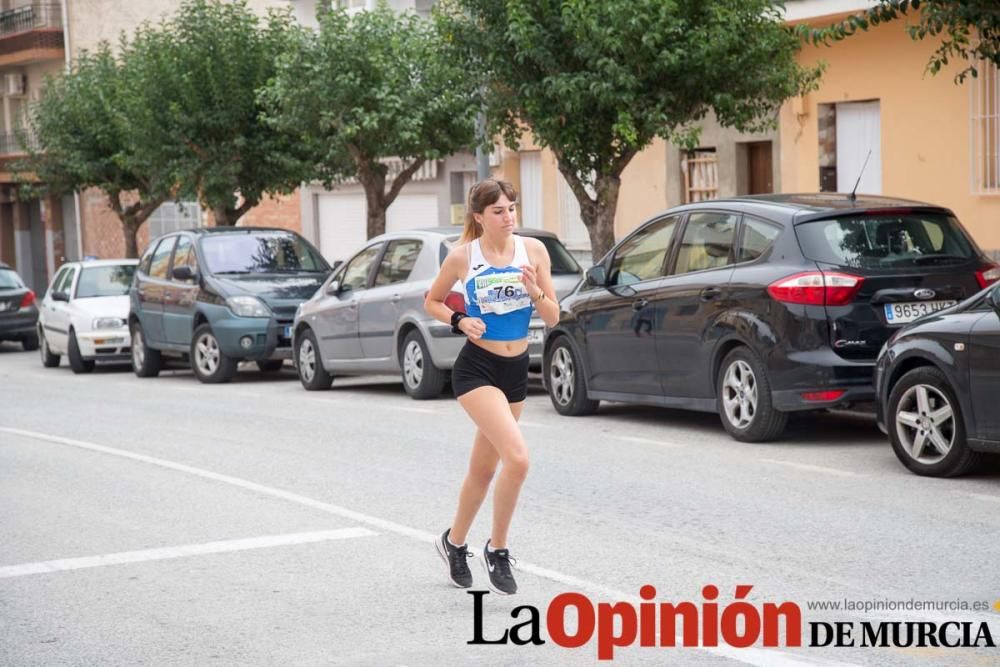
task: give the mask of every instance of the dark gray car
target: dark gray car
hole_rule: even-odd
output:
[[[4,263],[0,263],[0,340],[12,340],[19,341],[25,350],[34,350],[38,348],[38,338],[36,328],[39,313],[34,291],[27,287],[16,271]]]
[[[424,310],[424,300],[446,254],[460,236],[460,227],[446,227],[388,233],[372,239],[354,256],[338,268],[317,293],[297,310],[293,330],[294,356],[302,384],[309,390],[328,389],[335,375],[348,375],[401,373],[406,392],[417,400],[439,396],[466,337],[452,333],[450,326],[432,319]],[[559,298],[571,292],[582,278],[582,269],[554,234],[538,230],[521,230],[517,233],[539,239],[546,245],[552,260],[553,281]],[[533,369],[540,371],[544,323],[533,317],[529,331],[529,352]],[[464,298],[457,282],[446,302],[454,310],[464,310]]]

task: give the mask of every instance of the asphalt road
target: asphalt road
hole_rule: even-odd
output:
[[[855,642],[861,643],[860,622],[970,622],[974,635],[983,620],[1000,643],[1000,615],[995,611],[932,610],[824,611],[807,608],[813,601],[960,601],[993,605],[1000,597],[996,564],[1000,561],[1000,469],[994,461],[981,475],[948,481],[918,478],[901,467],[870,417],[823,413],[795,418],[782,442],[754,446],[729,440],[715,415],[607,404],[593,417],[565,418],[555,413],[540,386],[533,387],[521,422],[533,460],[510,535],[521,593],[514,597],[484,596],[483,638],[496,639],[538,608],[544,645],[473,645],[473,596],[451,587],[430,541],[450,523],[474,429],[454,399],[413,402],[394,378],[338,379],[330,392],[306,393],[291,369],[266,377],[248,366],[231,385],[201,386],[187,370],[168,371],[156,379],[137,379],[127,367],[99,367],[90,376],[42,367],[36,354],[5,342],[0,356],[0,665],[593,664],[597,658],[597,637],[572,650],[554,644],[547,630],[546,611],[557,594],[578,591],[594,602],[638,602],[642,585],[654,585],[658,602],[691,602],[709,619],[701,587],[717,585],[720,615],[734,601],[737,585],[753,585],[745,599],[758,610],[766,603],[795,602],[801,609],[804,646],[668,648],[633,646],[614,650],[617,664],[886,665],[991,665],[1000,661],[996,648],[809,647],[809,623],[853,622]],[[489,531],[488,503],[473,528],[469,544],[480,549]],[[479,557],[472,564],[477,589],[486,590]],[[576,632],[576,614],[570,611],[565,630]]]

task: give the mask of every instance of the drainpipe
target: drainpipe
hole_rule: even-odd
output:
[[[64,39],[65,66],[67,75],[70,71],[71,63],[70,33],[68,22],[68,13],[67,0],[61,0],[61,16]],[[83,260],[83,230],[81,216],[81,212],[79,191],[75,190],[73,194],[74,204],[74,212],[77,229],[76,237],[77,242],[78,260]]]

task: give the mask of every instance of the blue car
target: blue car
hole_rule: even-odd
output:
[[[151,243],[139,264],[130,293],[129,327],[132,341],[132,366],[138,377],[155,377],[162,368],[164,356],[188,359],[197,378],[204,383],[222,383],[233,379],[240,361],[254,361],[262,372],[280,371],[285,359],[291,358],[291,328],[298,305],[313,295],[332,269],[315,248],[296,233],[282,229],[217,227],[182,231],[166,235]]]

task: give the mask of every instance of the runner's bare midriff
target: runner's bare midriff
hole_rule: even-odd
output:
[[[508,341],[501,341],[481,339],[475,340],[470,339],[469,342],[478,346],[496,355],[508,357],[515,357],[524,353],[528,347],[527,338]]]

